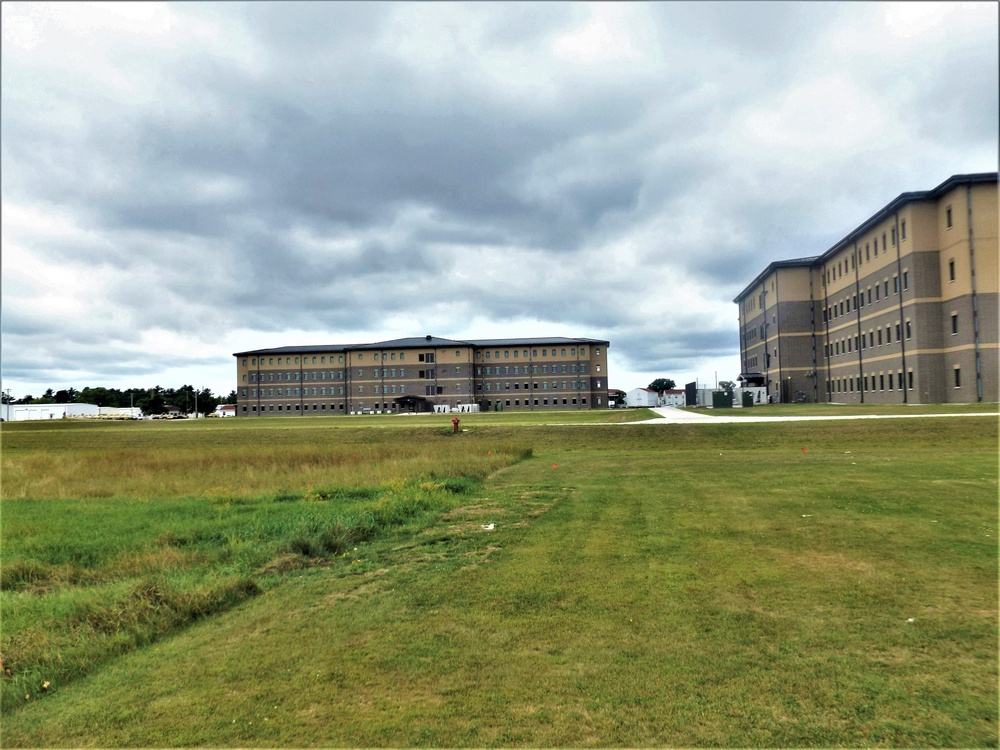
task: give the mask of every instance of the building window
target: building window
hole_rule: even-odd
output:
[[[955,270],[955,263],[954,259],[950,259],[948,264],[949,274],[949,281],[954,281],[956,277]]]
[[[958,333],[958,314],[954,312],[951,316],[951,333],[954,335]]]
[[[961,371],[960,367],[954,367],[954,388],[961,388]]]
[[[908,271],[904,269],[903,274],[903,289],[907,291],[909,287],[908,282]]]
[[[912,335],[911,323],[910,319],[905,321],[905,325],[906,339],[910,339]]]
[[[912,391],[914,386],[913,371],[912,370],[908,370],[907,375],[907,388]]]
[[[900,226],[901,236],[901,240],[905,240],[907,236],[906,229],[906,220],[902,220]]]
[[[953,224],[952,207],[949,205],[946,209],[946,224],[947,228],[952,228]]]
[[[892,227],[891,232],[891,241],[894,247],[897,243],[896,227]]]

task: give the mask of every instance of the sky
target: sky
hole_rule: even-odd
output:
[[[998,5],[994,3],[525,3],[67,3],[3,2],[0,95],[2,263],[0,267],[0,386],[16,398],[50,388],[194,386],[225,395],[236,387],[234,352],[276,346],[359,343],[430,334],[451,339],[562,336],[609,340],[609,386],[629,390],[665,376],[682,383],[736,379],[740,371],[736,295],[771,261],[821,254],[902,192],[931,189],[952,175],[998,169]]]

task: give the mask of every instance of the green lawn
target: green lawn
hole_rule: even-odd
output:
[[[21,746],[874,746],[997,747],[997,705],[997,421],[995,417],[823,423],[593,426],[567,428],[493,419],[493,414],[462,419],[469,432],[450,436],[450,420],[260,420],[218,424],[121,425],[3,430],[3,653],[47,637],[70,658],[74,631],[98,623],[107,641],[126,637],[131,623],[101,620],[102,607],[143,600],[183,613],[175,598],[188,586],[214,604],[184,621],[172,622],[58,680],[31,672],[50,687],[4,704],[3,745]],[[336,523],[366,532],[335,552],[293,543],[304,532],[316,541]],[[8,570],[29,570],[37,570],[37,583],[8,586]],[[110,469],[124,458],[139,467],[124,479]],[[161,599],[139,596],[153,574]]]
[[[777,417],[796,416],[864,416],[927,415],[1000,414],[1000,406],[996,403],[944,404],[830,404],[766,404],[745,408],[740,407],[717,409],[682,407],[709,416]]]

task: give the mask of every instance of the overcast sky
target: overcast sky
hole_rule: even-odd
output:
[[[579,336],[610,340],[610,386],[630,390],[663,375],[682,382],[735,379],[739,372],[736,294],[771,261],[821,253],[902,192],[932,188],[954,174],[998,169],[998,18],[997,3],[400,3],[2,3],[2,386],[16,396],[73,386],[204,386],[224,395],[236,386],[233,352],[270,346],[363,342],[428,334],[448,338]]]

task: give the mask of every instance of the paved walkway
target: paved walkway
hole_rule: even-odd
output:
[[[940,417],[998,416],[997,412],[953,413],[929,414],[855,415],[778,416],[739,416],[721,415],[715,416],[702,412],[689,411],[672,407],[659,407],[650,409],[659,415],[658,418],[624,424],[687,424],[754,423],[828,420],[929,418]]]

